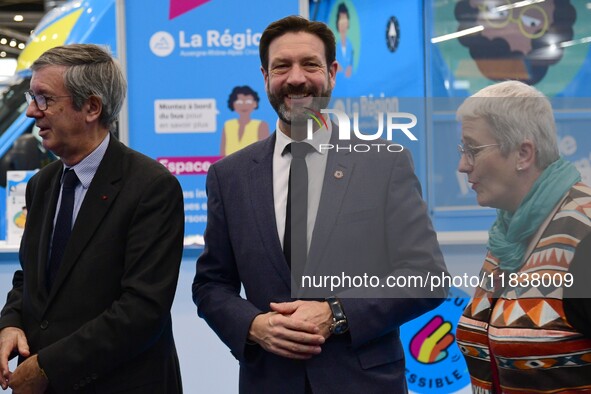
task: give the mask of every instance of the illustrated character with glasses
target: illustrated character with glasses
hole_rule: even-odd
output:
[[[486,87],[464,101],[457,111],[457,119],[461,122],[462,140],[458,170],[466,174],[480,205],[497,209],[497,218],[489,231],[488,250],[480,273],[481,281],[458,323],[456,334],[457,342],[465,358],[471,378],[473,392],[490,393],[540,393],[591,392],[591,297],[580,298],[566,297],[572,285],[589,288],[589,258],[580,261],[588,274],[583,274],[571,263],[582,239],[591,239],[591,188],[581,182],[580,174],[573,164],[559,157],[555,121],[550,101],[535,88],[518,81],[508,81]],[[587,241],[586,257],[591,254]]]
[[[255,142],[263,139],[269,136],[269,126],[265,121],[261,120],[251,119],[251,114],[259,105],[259,97],[256,91],[246,85],[242,86],[236,86],[232,91],[228,100],[228,107],[233,111],[238,112],[239,118],[227,120],[224,124],[221,143],[221,155],[226,156],[247,146]]]
[[[470,54],[482,74],[491,80],[498,81],[510,79],[517,80],[533,85],[542,80],[550,67],[561,60],[564,50],[560,43],[572,40],[574,35],[573,28],[576,18],[576,11],[569,0],[546,0],[529,2],[509,0],[461,0],[455,6],[455,16],[459,23],[458,31],[480,26],[484,27],[481,32],[460,37],[459,42],[470,50]]]

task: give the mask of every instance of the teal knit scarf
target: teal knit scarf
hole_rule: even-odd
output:
[[[500,269],[513,272],[522,266],[524,256],[530,237],[535,233],[565,194],[573,185],[581,180],[578,170],[570,163],[560,158],[545,169],[514,213],[502,210],[497,210],[497,219],[489,231],[488,250],[500,260]]]

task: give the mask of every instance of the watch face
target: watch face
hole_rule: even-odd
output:
[[[344,333],[348,330],[348,325],[346,321],[345,320],[341,320],[334,323],[331,330],[333,334],[338,335]]]

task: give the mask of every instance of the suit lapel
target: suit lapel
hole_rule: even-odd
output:
[[[341,208],[342,202],[348,188],[355,165],[354,160],[354,155],[346,151],[339,151],[331,150],[328,154],[326,167],[320,201],[313,231],[308,257],[308,264],[306,268],[306,274],[313,274],[322,261],[324,253],[332,232],[336,225],[336,221]],[[338,129],[334,124],[330,142],[333,146],[337,146],[338,142]]]
[[[257,152],[252,156],[253,164],[250,174],[250,181],[247,182],[251,206],[256,222],[256,227],[259,231],[262,242],[272,263],[276,269],[279,275],[288,287],[291,287],[290,273],[284,256],[282,250],[279,238],[276,230],[277,226],[274,208],[273,181],[273,154],[276,137],[275,133],[270,139],[269,137]]]
[[[116,198],[122,186],[122,175],[123,145],[111,136],[108,148],[89,187],[76,219],[69,242],[64,253],[63,259],[50,295],[50,302],[76,262],[79,256],[86,246],[105,215]]]

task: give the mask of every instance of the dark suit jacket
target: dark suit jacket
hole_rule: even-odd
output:
[[[572,276],[572,281],[569,286],[564,286],[564,293],[563,304],[566,318],[568,322],[580,332],[591,338],[591,288],[589,285],[589,278],[591,278],[591,235],[588,235],[577,245],[574,256],[569,265],[568,271]]]
[[[389,289],[388,298],[346,298],[347,294],[354,297],[363,296],[364,289],[339,293],[350,325],[349,334],[330,337],[323,346],[322,353],[305,362],[282,358],[246,342],[250,324],[256,315],[269,311],[269,303],[290,301],[290,272],[283,254],[275,222],[272,180],[272,159],[275,140],[274,136],[254,144],[214,164],[209,170],[207,179],[208,213],[204,252],[198,260],[193,295],[198,311],[240,362],[240,391],[244,393],[303,393],[306,373],[314,393],[399,393],[406,392],[404,354],[399,338],[399,326],[439,304],[441,299],[421,298],[425,293],[413,288]],[[367,248],[373,248],[372,256],[384,257],[381,267],[396,275],[420,275],[445,273],[445,266],[423,201],[420,196],[420,188],[408,153],[366,154],[333,151],[329,153],[321,198],[309,253],[307,266],[314,271],[319,267],[338,268],[339,263],[347,261],[349,267],[366,265]],[[434,296],[444,297],[447,291],[438,288]],[[240,296],[241,284],[245,290],[246,300]],[[337,170],[342,171],[344,177],[334,176]],[[336,144],[334,130],[332,140]]]
[[[84,392],[95,393],[178,393],[182,391],[179,367],[173,337],[170,310],[176,288],[183,247],[184,219],[182,191],[175,177],[157,162],[128,148],[112,137],[107,150],[91,183],[79,212],[55,282],[49,295],[44,284],[49,242],[52,230],[62,166],[60,161],[48,165],[29,181],[26,196],[28,218],[20,249],[21,270],[15,273],[12,288],[0,319],[0,328],[11,326],[22,328],[25,332],[32,354],[38,353],[40,362],[50,380],[50,389],[57,393]]]

